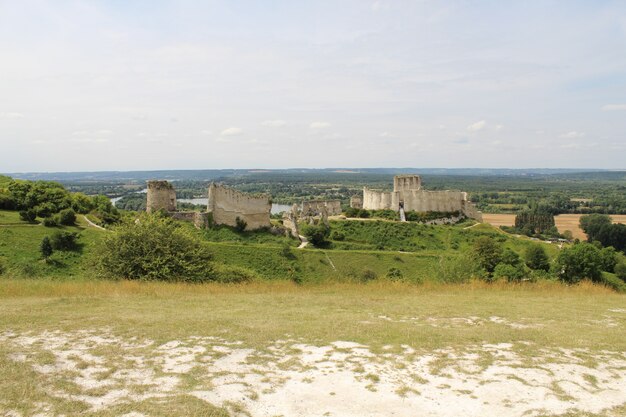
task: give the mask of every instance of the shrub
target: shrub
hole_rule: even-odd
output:
[[[615,267],[617,263],[617,254],[614,248],[609,246],[604,248],[600,249],[599,253],[601,266],[601,270],[613,273]]]
[[[58,250],[74,250],[78,248],[78,243],[79,233],[73,232],[57,231],[51,235],[50,240],[53,249]]]
[[[255,271],[242,267],[230,265],[219,264],[215,266],[214,273],[214,280],[221,283],[241,283],[254,281],[259,279],[258,275]]]
[[[58,222],[62,225],[71,225],[75,224],[76,219],[76,215],[74,211],[70,207],[69,209],[65,209],[60,211],[57,216],[58,216]]]
[[[526,249],[525,256],[525,262],[527,266],[533,270],[538,270],[549,271],[550,265],[548,256],[545,250],[542,245],[533,244]]]
[[[559,254],[556,261],[556,267],[559,278],[565,282],[572,283],[579,282],[582,278],[587,278],[597,282],[601,279],[601,262],[600,251],[594,245],[586,243],[580,243],[568,248],[563,249]]]
[[[331,239],[337,241],[344,241],[345,239],[345,235],[343,232],[334,230],[336,231],[333,231],[330,236]]]
[[[306,225],[302,227],[301,232],[308,240],[311,244],[317,247],[321,247],[325,246],[328,242],[326,240],[329,234],[329,230],[323,223],[318,225]]]
[[[505,278],[509,281],[521,281],[526,275],[524,268],[522,264],[515,265],[500,263],[495,268],[493,274],[494,279]]]
[[[170,219],[152,215],[145,214],[136,222],[129,222],[122,225],[104,238],[99,247],[95,252],[94,265],[96,269],[101,275],[129,279],[160,280],[198,282],[212,280],[216,278],[211,261],[211,256],[204,243],[196,237]]]
[[[46,217],[45,219],[44,217],[42,222],[44,227],[55,227],[59,226],[58,221],[58,219],[54,217]]]
[[[235,222],[236,223],[235,228],[236,231],[241,232],[245,231],[245,230],[247,226],[247,222],[246,222],[242,219],[240,217],[236,217]]]
[[[438,277],[441,282],[448,283],[460,283],[467,282],[472,278],[480,275],[481,269],[474,257],[467,255],[462,256],[456,256],[448,258],[441,258],[438,269]]]
[[[49,236],[45,236],[42,240],[40,244],[40,252],[44,260],[48,260],[51,255],[52,255],[53,251],[52,245],[51,244]]]
[[[397,268],[393,267],[389,269],[386,275],[387,278],[393,280],[399,280],[403,278],[403,274],[401,270]]]
[[[4,274],[6,270],[6,267],[4,262],[3,259],[0,258],[0,276]]]
[[[364,269],[361,275],[361,279],[364,283],[365,282],[377,279],[377,275],[376,272],[370,269]]]
[[[292,251],[291,247],[288,243],[284,242],[281,247],[281,255],[285,258],[291,260],[295,259],[296,258]]]
[[[617,264],[616,265],[614,269],[615,273],[617,277],[626,282],[626,262],[621,262]]]
[[[31,223],[35,221],[37,216],[37,212],[33,209],[29,209],[27,210],[23,210],[19,212],[20,219]]]

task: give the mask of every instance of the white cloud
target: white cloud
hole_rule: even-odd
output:
[[[626,104],[608,104],[604,106],[602,108],[603,111],[626,111]]]
[[[243,131],[241,128],[235,127],[229,127],[231,128],[227,128],[221,131],[220,135],[225,136],[235,136],[239,135],[243,133]]]
[[[561,138],[571,139],[576,138],[580,138],[585,136],[585,133],[583,132],[571,131],[560,135]]]
[[[309,127],[312,129],[321,129],[326,128],[331,126],[331,124],[327,122],[319,121],[315,121],[317,122],[312,122]]]
[[[266,120],[261,123],[262,126],[273,127],[281,127],[286,125],[287,124],[286,121],[282,120]]]
[[[484,120],[481,120],[467,126],[467,130],[470,131],[479,131],[485,128],[487,124],[488,123]]]
[[[0,118],[5,119],[19,119],[24,118],[24,114],[16,112],[1,112],[0,114]]]

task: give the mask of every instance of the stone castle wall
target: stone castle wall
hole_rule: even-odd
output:
[[[320,215],[325,210],[328,216],[339,215],[342,213],[341,204],[341,200],[312,200],[310,201],[303,201],[301,208],[301,212],[303,216],[313,216]]]
[[[147,182],[147,200],[146,211],[149,213],[164,210],[168,212],[176,211],[176,192],[173,186],[167,181],[154,180]]]
[[[217,224],[223,224],[231,226],[236,226],[236,218],[238,217],[247,223],[247,230],[253,230],[265,227],[270,227],[270,218],[271,204],[268,196],[258,197],[251,196],[233,189],[212,183],[209,187],[208,194],[208,203],[207,212],[212,214],[212,220]]]
[[[208,226],[208,213],[204,212],[186,211],[188,212],[176,212],[170,213],[170,217],[177,220],[185,221],[193,223],[195,227],[200,228],[204,228]]]
[[[353,208],[358,209],[362,209],[363,207],[363,201],[362,197],[358,196],[352,196],[350,199],[350,207]]]
[[[467,193],[460,191],[429,191],[421,189],[421,183],[418,176],[402,176],[394,178],[394,191],[390,192],[370,190],[365,187],[363,191],[363,209],[374,210],[390,209],[395,211],[399,211],[401,203],[405,211],[427,212],[425,211],[448,212],[458,211],[469,217],[482,221],[482,215],[467,198]]]

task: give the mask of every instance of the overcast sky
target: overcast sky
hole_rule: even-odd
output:
[[[0,172],[37,171],[321,167],[525,167],[626,168],[626,1],[400,1],[291,1],[126,1],[0,0]]]

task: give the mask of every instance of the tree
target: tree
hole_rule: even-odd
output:
[[[602,275],[601,268],[602,260],[601,262],[600,250],[593,245],[588,243],[580,243],[564,249],[559,254],[556,261],[557,273],[560,279],[569,283],[576,283],[585,278],[591,279],[593,281],[600,281]]]
[[[550,267],[549,259],[545,250],[542,245],[533,244],[526,249],[525,256],[525,262],[528,267],[534,270],[539,270],[548,271]]]
[[[579,222],[580,228],[584,231],[588,238],[589,243],[590,241],[597,240],[597,236],[600,230],[601,229],[606,226],[610,226],[612,223],[611,219],[608,215],[600,214],[591,214],[589,215],[585,215],[580,217]]]
[[[112,277],[131,279],[181,281],[198,282],[216,280],[216,274],[211,262],[211,255],[206,245],[188,229],[184,228],[169,218],[156,215],[144,214],[136,222],[130,221],[118,227],[104,238],[95,252],[94,266],[101,275]]]
[[[245,230],[247,226],[247,222],[239,217],[236,217],[235,221],[236,225],[235,226],[235,230],[241,233],[241,232],[245,231]]]
[[[26,221],[30,223],[34,222],[36,219],[37,215],[34,209],[29,209],[27,210],[23,210],[19,212],[19,215],[21,220]]]
[[[616,276],[622,280],[622,281],[626,282],[626,262],[622,261],[616,265],[614,269]]]
[[[603,272],[604,271],[613,273],[616,265],[618,261],[617,257],[617,253],[613,247],[609,246],[610,247],[601,248],[599,252],[601,268]]]
[[[52,254],[53,253],[53,249],[50,240],[49,236],[45,236],[42,240],[40,246],[40,252],[44,260],[48,260]]]
[[[473,247],[473,251],[481,267],[490,274],[493,272],[496,266],[501,260],[503,252],[502,246],[492,238],[487,236],[481,236],[475,240]]]
[[[520,230],[526,230],[533,232],[530,234],[539,233],[541,234],[549,231],[555,227],[554,215],[548,210],[544,208],[536,207],[532,209],[521,211],[516,215],[515,222],[515,227]]]

